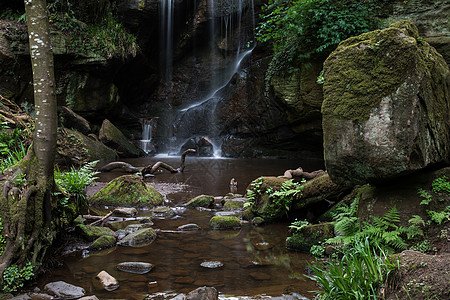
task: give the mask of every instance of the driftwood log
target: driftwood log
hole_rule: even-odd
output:
[[[294,177],[299,177],[304,178],[307,180],[313,179],[314,178],[325,173],[325,171],[323,170],[318,170],[311,172],[310,172],[302,171],[304,170],[300,167],[294,170],[289,169],[284,172],[284,175],[278,177],[280,177],[290,179],[291,179]]]
[[[176,168],[164,162],[160,161],[156,162],[155,164],[149,165],[143,168],[139,168],[135,167],[128,163],[122,162],[112,162],[98,169],[98,171],[103,172],[108,172],[116,169],[120,169],[128,173],[134,173],[141,172],[142,175],[145,176],[154,174],[159,168],[165,169],[172,173],[184,172],[185,167],[185,163],[186,155],[190,153],[194,153],[197,151],[193,149],[188,149],[183,152],[181,156],[180,167]]]

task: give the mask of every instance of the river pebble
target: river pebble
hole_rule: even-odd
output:
[[[219,261],[204,261],[206,262],[202,262],[200,265],[205,268],[213,269],[223,267],[223,263]]]
[[[150,263],[142,262],[122,262],[117,265],[117,269],[121,271],[136,274],[145,274],[151,271],[153,267],[154,266]]]

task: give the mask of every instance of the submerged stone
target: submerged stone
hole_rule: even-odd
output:
[[[124,175],[110,181],[105,187],[89,198],[89,203],[96,205],[126,205],[138,207],[153,207],[159,205],[163,202],[163,196],[152,186],[146,184],[138,175]]]
[[[139,274],[145,274],[151,271],[153,267],[153,265],[149,263],[141,262],[122,262],[117,265],[118,270],[130,273]]]
[[[341,42],[336,50],[329,56],[324,64],[324,100],[322,108],[323,120],[325,164],[331,178],[336,184],[350,186],[368,183],[378,183],[422,169],[428,166],[448,160],[450,153],[450,97],[450,73],[449,68],[442,56],[418,35],[418,31],[415,25],[409,21],[403,21],[392,24],[389,28],[365,33]]]
[[[116,278],[115,278],[105,271],[100,271],[102,272],[98,273],[96,277],[97,277],[105,290],[109,291],[113,291],[119,288],[119,283]]]
[[[179,226],[177,229],[181,231],[192,231],[201,230],[201,228],[196,224],[190,223],[192,224],[187,224]]]
[[[207,261],[203,262],[199,265],[205,268],[214,269],[218,268],[223,267],[223,263],[219,261]]]

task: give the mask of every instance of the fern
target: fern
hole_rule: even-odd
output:
[[[425,223],[421,216],[415,215],[413,215],[413,216],[408,222],[414,225],[419,226],[417,225],[425,226]]]

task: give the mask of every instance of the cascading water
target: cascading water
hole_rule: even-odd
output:
[[[159,10],[160,8],[160,69],[161,77],[167,82],[172,79],[173,63],[173,41],[174,7],[174,0],[161,0]]]
[[[249,21],[245,20],[254,30],[254,6],[253,1],[247,0],[208,0],[209,22],[209,55],[211,63],[210,70],[211,77],[209,79],[210,86],[209,91],[206,95],[192,102],[179,110],[173,123],[173,130],[170,140],[172,147],[168,152],[178,153],[181,147],[186,141],[204,136],[208,138],[214,146],[216,155],[221,155],[219,150],[221,142],[221,125],[216,116],[218,103],[224,103],[230,95],[232,88],[230,83],[235,75],[239,73],[242,63],[251,53],[253,49],[254,35],[245,34],[242,27],[244,15],[253,18]],[[221,66],[214,61],[214,57],[220,57]]]
[[[142,130],[142,136],[140,142],[139,140],[140,148],[147,154],[149,154],[155,151],[155,148],[152,142],[153,128],[154,119],[145,119],[144,121],[143,119]]]

